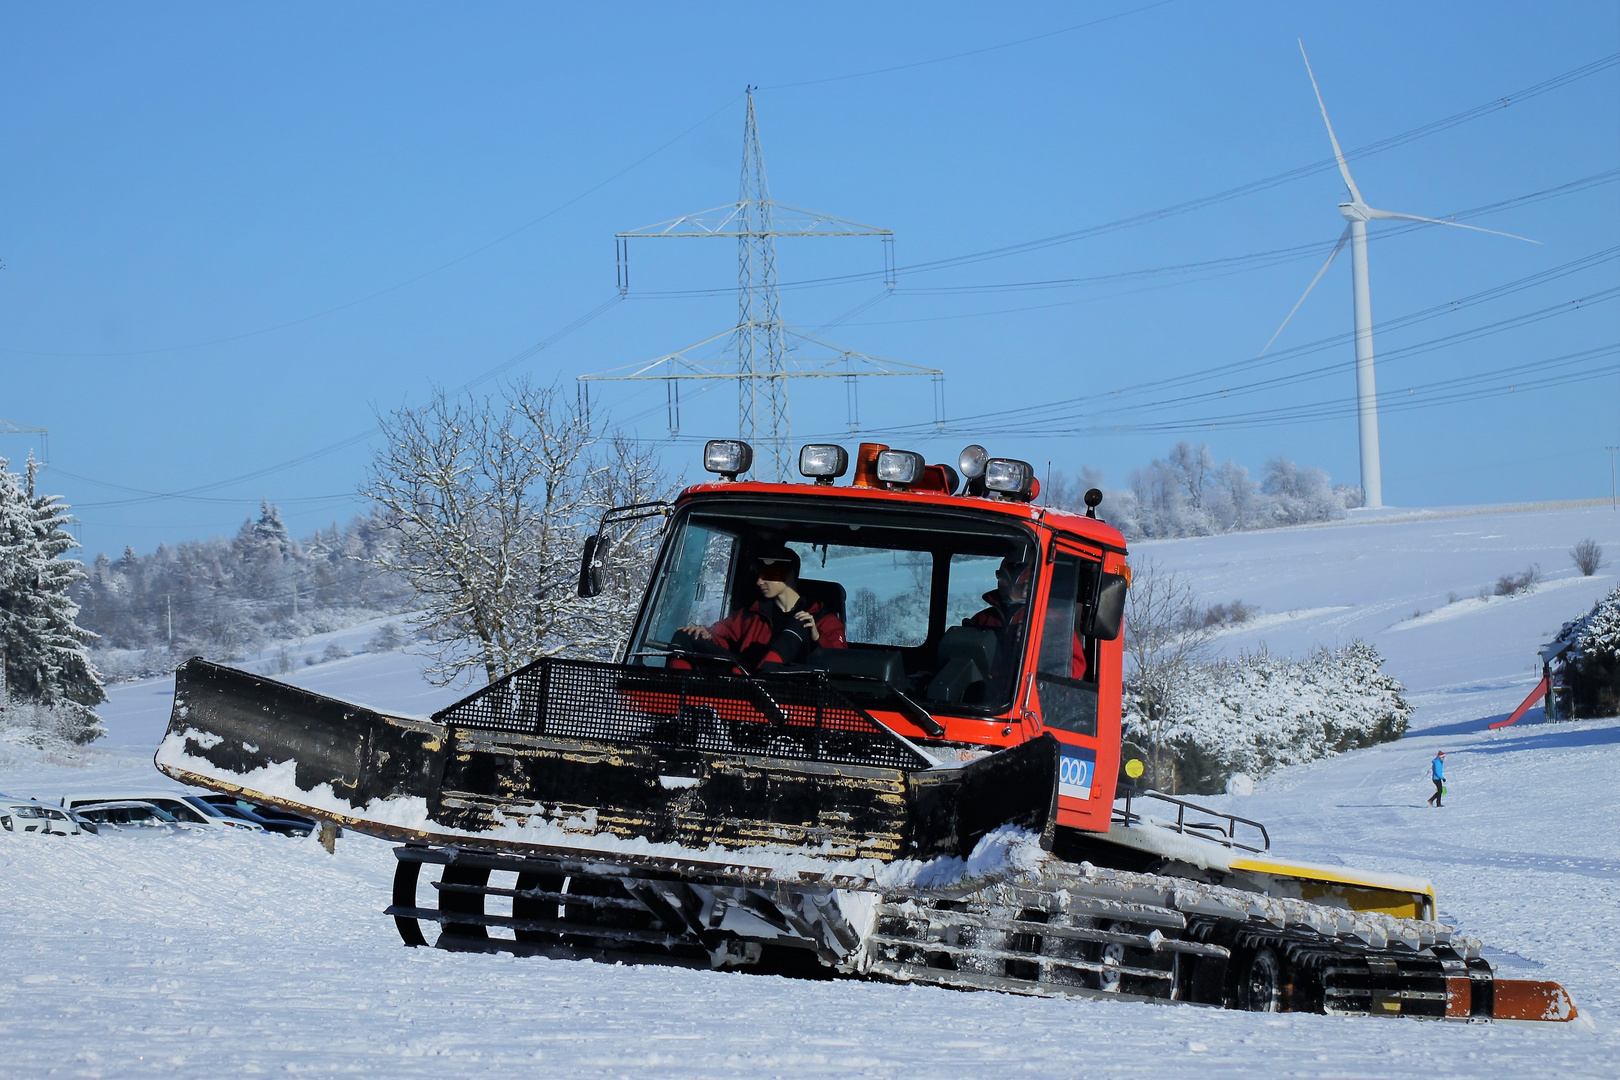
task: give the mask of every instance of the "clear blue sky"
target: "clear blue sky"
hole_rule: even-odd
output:
[[[1351,329],[1349,259],[1340,257],[1274,347],[1279,362],[1189,384],[1185,377],[1255,357],[1341,232],[1342,181],[1332,168],[1140,225],[938,270],[907,267],[1089,229],[1323,162],[1330,150],[1295,40],[1304,38],[1342,144],[1358,149],[1485,104],[1620,52],[1620,7],[1612,3],[1242,4],[1113,0],[1087,5],[775,5],[5,5],[0,16],[0,418],[50,429],[48,486],[74,503],[87,555],[229,532],[269,497],[300,536],[362,509],[354,492],[370,453],[364,439],[288,468],[274,468],[368,431],[374,414],[486,374],[615,296],[614,233],[735,199],[745,85],[753,82],[774,197],[896,230],[901,277],[892,296],[873,280],[782,291],[783,318],[816,329],[881,296],[825,333],[856,350],[946,370],[949,436],[892,435],[933,418],[928,383],[868,383],[859,400],[863,434],[948,459],[980,429],[994,452],[1102,468],[1110,484],[1186,437],[1255,469],[1276,453],[1357,481],[1351,344],[1288,354]],[[1374,320],[1387,323],[1550,270],[1546,279],[1379,333],[1385,501],[1398,506],[1607,495],[1607,445],[1620,443],[1620,300],[1597,297],[1620,284],[1620,183],[1601,181],[1620,166],[1620,67],[1616,66],[1351,163],[1369,204],[1437,218],[1587,180],[1584,189],[1464,219],[1542,240],[1540,247],[1453,228],[1374,225],[1371,258]],[[548,382],[651,358],[726,328],[735,315],[735,249],[729,241],[663,241],[637,248],[631,297],[508,371]],[[793,240],[777,252],[783,282],[880,269],[875,240]],[[596,400],[649,441],[667,434],[663,387],[618,385]],[[795,436],[845,432],[844,390],[794,387]],[[735,387],[686,395],[683,435],[735,434]],[[972,418],[1072,398],[1089,398],[1044,420]],[[1163,400],[1280,377],[1263,391],[1177,403]],[[695,446],[661,450],[672,472],[695,472]],[[0,453],[20,462],[31,440],[4,434]],[[1489,395],[1446,403],[1445,379]],[[1292,249],[1189,273],[1165,269]],[[1279,408],[1286,423],[1255,424],[1243,414]]]

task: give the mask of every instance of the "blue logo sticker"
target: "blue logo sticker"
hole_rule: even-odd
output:
[[[1059,796],[1090,800],[1095,767],[1095,755],[1093,751],[1061,743],[1059,786]]]

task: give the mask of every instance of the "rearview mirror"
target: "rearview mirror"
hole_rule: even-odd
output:
[[[1086,619],[1085,635],[1102,640],[1113,640],[1118,638],[1121,630],[1128,586],[1127,579],[1121,575],[1100,572],[1094,601]]]
[[[582,598],[590,598],[598,596],[602,590],[602,577],[601,566],[596,560],[597,553],[602,547],[600,534],[592,534],[586,538],[583,548],[577,591],[578,596]]]

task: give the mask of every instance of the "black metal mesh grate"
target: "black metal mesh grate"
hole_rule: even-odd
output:
[[[525,734],[584,738],[615,744],[681,747],[725,753],[761,754],[796,759],[910,769],[926,767],[929,762],[814,672],[750,678],[696,672],[548,658],[536,661],[434,715],[435,720],[470,728]]]

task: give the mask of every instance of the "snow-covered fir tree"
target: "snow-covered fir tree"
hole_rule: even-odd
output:
[[[79,544],[66,530],[69,507],[57,496],[36,493],[37,463],[30,457],[23,475],[11,472],[8,461],[0,458],[0,661],[3,665],[5,689],[4,704],[28,705],[33,715],[52,714],[51,727],[79,742],[88,742],[104,733],[93,707],[106,699],[99,675],[86,654],[86,646],[95,636],[78,624],[79,607],[70,595],[73,585],[85,576],[80,562],[64,557]]]
[[[1572,691],[1573,716],[1578,717],[1603,717],[1620,715],[1620,584],[1601,599],[1585,615],[1564,624],[1554,641],[1559,644],[1568,643],[1571,647],[1562,658],[1562,678]]]

